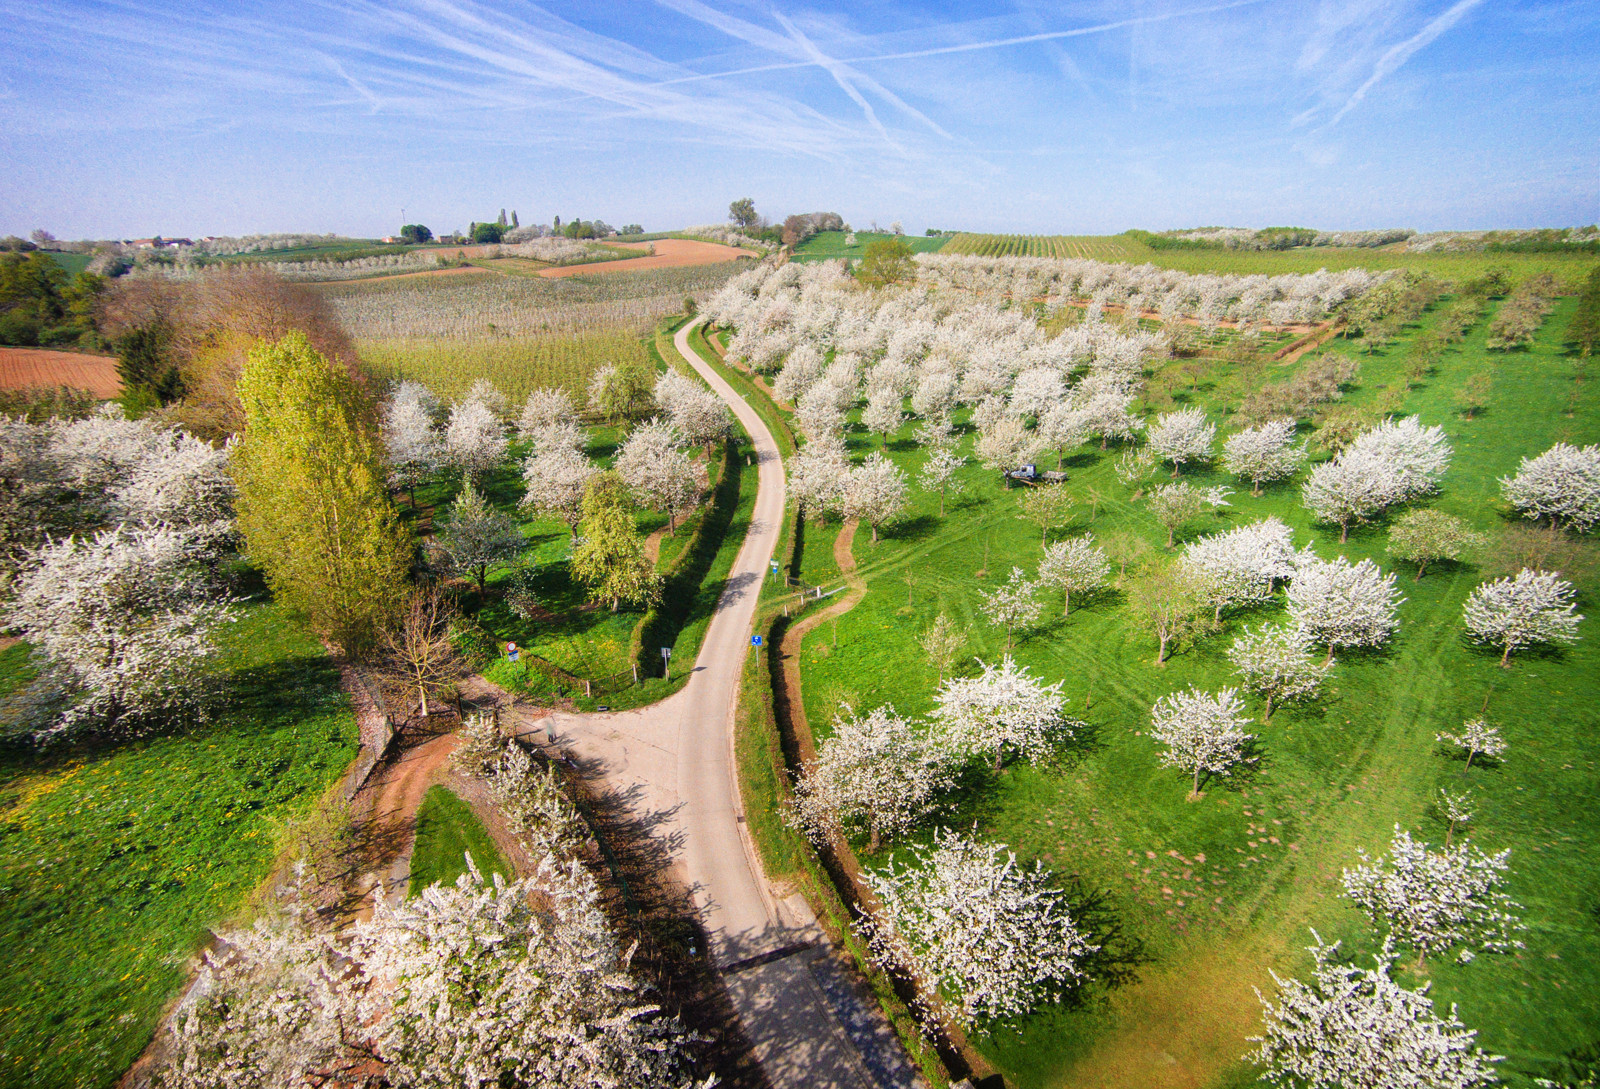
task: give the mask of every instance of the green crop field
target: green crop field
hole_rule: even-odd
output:
[[[148,1044],[159,1015],[187,979],[187,964],[214,928],[238,911],[269,872],[275,853],[270,823],[300,811],[332,783],[356,755],[356,726],[333,665],[320,645],[286,622],[272,606],[256,605],[229,634],[225,666],[226,702],[211,725],[177,735],[43,755],[0,749],[0,942],[0,1085],[109,1087]],[[10,690],[27,677],[27,649],[18,643],[0,655],[0,689]]]
[[[363,366],[380,381],[408,379],[421,382],[447,402],[464,394],[477,379],[484,378],[519,405],[535,387],[565,388],[582,404],[593,373],[602,366],[644,363],[645,353],[636,333],[625,328],[582,333],[456,342],[437,338],[361,341],[358,347]]]
[[[803,261],[826,260],[844,258],[859,260],[864,256],[867,245],[874,241],[898,237],[909,246],[914,253],[940,253],[950,239],[945,236],[932,237],[907,235],[898,236],[885,232],[856,232],[856,242],[852,245],[846,245],[847,234],[839,231],[823,231],[811,236],[795,248],[793,259]]]
[[[953,237],[941,253],[987,257],[1018,256],[1056,258],[1080,258],[1111,262],[1127,261],[1141,257],[1147,248],[1121,236],[1044,236],[980,234],[962,233]]]
[[[414,896],[432,884],[452,885],[467,870],[466,855],[470,853],[473,863],[486,878],[497,873],[511,881],[516,876],[484,826],[466,802],[445,787],[436,785],[429,788],[417,813],[415,840],[411,858],[408,896]]]
[[[1237,683],[1224,654],[1235,633],[1282,613],[1280,601],[1239,618],[1156,668],[1154,638],[1134,628],[1121,586],[1060,616],[1059,600],[1019,642],[1015,657],[1048,682],[1061,681],[1070,712],[1088,725],[1052,766],[1015,765],[961,794],[943,822],[1003,842],[1101,903],[1092,917],[1132,967],[1128,981],[1089,986],[1082,1002],[1042,1012],[973,1041],[1012,1084],[1026,1087],[1229,1086],[1254,1085],[1257,1072],[1240,1060],[1261,1020],[1252,987],[1272,988],[1268,971],[1304,973],[1311,926],[1364,958],[1379,941],[1340,891],[1339,875],[1362,848],[1381,853],[1397,824],[1436,844],[1445,834],[1431,803],[1439,787],[1472,788],[1479,811],[1469,833],[1486,850],[1512,849],[1510,893],[1525,906],[1526,950],[1458,963],[1408,960],[1398,975],[1408,985],[1431,981],[1436,1002],[1454,1004],[1488,1050],[1508,1055],[1501,1074],[1522,1086],[1569,1050],[1600,1039],[1600,912],[1599,806],[1600,630],[1589,620],[1575,648],[1518,656],[1509,670],[1463,637],[1461,602],[1487,572],[1467,563],[1433,569],[1420,581],[1386,554],[1384,526],[1361,528],[1340,546],[1337,531],[1311,524],[1295,483],[1231,496],[1232,506],[1189,525],[1181,540],[1276,514],[1325,557],[1340,553],[1401,571],[1400,633],[1383,653],[1341,655],[1325,699],[1276,712],[1260,733],[1260,765],[1188,801],[1184,774],[1160,767],[1148,730],[1152,702],[1191,683],[1210,690]],[[911,509],[876,547],[861,532],[853,548],[870,593],[851,613],[807,635],[802,651],[806,713],[821,736],[841,704],[928,713],[936,679],[915,638],[943,611],[969,635],[968,655],[995,662],[1005,638],[979,611],[979,593],[1000,583],[1015,564],[1032,575],[1041,541],[995,474],[969,467],[966,493],[941,521],[936,498],[914,491]],[[1600,442],[1600,389],[1581,379],[1560,345],[1576,302],[1561,299],[1531,351],[1486,352],[1483,321],[1406,397],[1403,409],[1447,430],[1455,457],[1434,505],[1496,535],[1509,524],[1496,480],[1555,441]],[[1116,452],[1091,449],[1068,460],[1069,487],[1083,504],[1067,533],[1134,534],[1156,555],[1165,553],[1165,531],[1110,471]],[[1502,762],[1467,770],[1433,741],[1486,707],[1512,746]],[[1358,405],[1404,380],[1407,342],[1434,322],[1437,308],[1385,350],[1366,357],[1350,401]],[[1235,366],[1218,364],[1183,400],[1205,406],[1224,431],[1246,381]],[[1452,394],[1474,373],[1492,376],[1490,405],[1471,420],[1456,412]],[[891,458],[913,473],[926,455],[909,442],[910,426],[888,445]],[[1184,473],[1199,484],[1238,484],[1218,471]],[[1594,613],[1598,586],[1584,585],[1579,609]],[[858,456],[878,445],[858,432],[851,438]],[[1276,365],[1264,380],[1279,381],[1293,368]],[[1090,489],[1104,497],[1090,523]],[[1596,544],[1578,544],[1592,568]]]
[[[1594,257],[1584,254],[1481,252],[1408,252],[1399,248],[1307,247],[1276,251],[1213,249],[1153,248],[1132,234],[1108,236],[1047,236],[964,234],[955,235],[940,252],[953,255],[1082,258],[1102,261],[1153,265],[1193,273],[1222,273],[1240,275],[1274,275],[1354,268],[1411,270],[1456,283],[1474,278],[1491,268],[1505,268],[1515,280],[1542,273],[1551,273],[1571,291],[1594,264]]]

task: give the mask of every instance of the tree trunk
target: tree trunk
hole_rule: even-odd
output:
[[[419,690],[421,714],[425,720],[429,715],[426,686],[419,683]]]
[[[1263,726],[1270,724],[1270,719],[1272,714],[1273,706],[1272,696],[1269,693],[1265,695],[1265,707],[1263,721]]]
[[[1179,463],[1174,461],[1171,477],[1175,479],[1179,474]]]
[[[1252,482],[1253,486],[1251,493],[1252,497],[1260,497],[1262,493],[1260,482],[1257,480]]]
[[[1190,798],[1198,798],[1200,793],[1200,767],[1195,768],[1193,780],[1193,790]]]
[[[480,596],[480,600],[486,593],[486,572],[487,564],[479,564],[476,570],[476,579]]]
[[[881,835],[877,820],[874,818],[869,823],[869,834],[868,853],[873,854],[877,853],[881,846]]]
[[[1168,642],[1168,636],[1163,635],[1159,637],[1158,655],[1156,663],[1159,666],[1163,666]]]
[[[1349,523],[1341,521],[1341,532],[1340,543],[1347,543]]]
[[[1169,532],[1167,546],[1170,550],[1175,544],[1174,537],[1175,527],[1169,527]]]
[[[1509,668],[1509,658],[1512,648],[1511,643],[1507,642],[1505,646],[1505,650],[1499,664],[1503,668]]]
[[[1070,588],[1064,593],[1064,606],[1063,617],[1070,615]]]
[[[1328,652],[1323,665],[1325,666],[1332,662],[1334,653],[1334,648],[1331,642],[1328,646]]]
[[[940,514],[941,520],[945,515],[945,491],[942,487],[940,493],[941,497]]]
[[[878,542],[877,523],[871,523],[871,532],[872,530],[871,542],[874,546]]]
[[[1426,562],[1419,562],[1418,569],[1414,581],[1419,581],[1423,575],[1426,566]]]

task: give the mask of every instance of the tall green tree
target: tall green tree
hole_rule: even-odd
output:
[[[609,602],[613,612],[623,603],[644,606],[654,603],[660,597],[661,581],[646,553],[630,507],[627,487],[614,471],[596,474],[588,486],[582,503],[583,519],[571,562],[572,575],[588,588],[593,600]]]
[[[378,629],[405,592],[409,567],[409,544],[386,494],[384,468],[369,402],[344,370],[317,352],[303,333],[292,332],[277,342],[262,342],[250,351],[237,385],[246,424],[230,463],[238,491],[237,512],[247,551],[278,599],[348,654],[362,655],[372,648]]]

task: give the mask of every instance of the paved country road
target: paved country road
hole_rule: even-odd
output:
[[[597,769],[603,781],[668,848],[708,932],[713,956],[763,1070],[775,1089],[897,1089],[921,1084],[910,1061],[859,976],[831,948],[801,896],[778,899],[770,891],[745,828],[733,757],[734,712],[759,591],[778,537],[785,503],[785,472],[774,438],[754,410],[687,345],[692,322],[675,335],[677,351],[727,403],[752,439],[758,460],[759,486],[753,518],[684,689],[647,708],[610,714],[553,714],[532,727],[584,765]]]

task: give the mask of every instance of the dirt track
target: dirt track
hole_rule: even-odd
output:
[[[108,398],[119,396],[122,391],[114,357],[17,347],[0,347],[0,389],[65,386],[92,391],[97,397]]]

